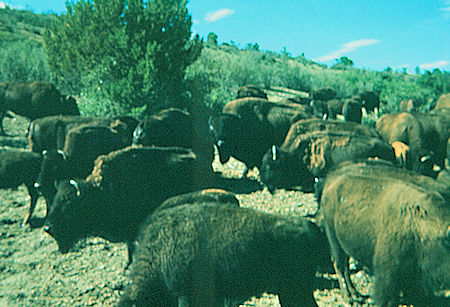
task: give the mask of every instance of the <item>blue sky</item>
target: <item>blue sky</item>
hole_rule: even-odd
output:
[[[218,35],[219,43],[232,42],[243,48],[249,43],[257,43],[261,49],[278,52],[285,49],[294,56],[304,53],[307,58],[329,65],[335,63],[335,59],[345,55],[353,60],[357,67],[380,70],[390,67],[397,71],[406,67],[411,74],[418,67],[430,70],[435,68],[450,71],[450,0],[309,0],[289,0],[277,1],[255,0],[189,0],[188,8],[194,22],[193,31],[206,39],[209,32],[213,32]],[[50,12],[62,13],[65,9],[64,0],[0,0],[0,7],[4,2],[16,8],[27,8],[37,13]]]

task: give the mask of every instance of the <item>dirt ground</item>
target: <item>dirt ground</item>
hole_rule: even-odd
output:
[[[55,241],[42,230],[43,219],[46,211],[45,201],[40,197],[30,225],[21,228],[21,222],[29,206],[29,197],[25,186],[21,186],[16,190],[0,190],[0,306],[112,306],[117,302],[122,291],[128,282],[129,270],[125,270],[127,255],[125,243],[111,243],[98,237],[92,238],[78,244],[75,250],[66,254],[61,254],[58,250]],[[258,175],[256,170],[251,172],[247,179],[238,179],[243,170],[243,164],[234,160],[225,165],[215,162],[214,166],[229,182],[228,189],[236,192],[242,206],[283,214],[303,215],[315,212],[317,205],[313,195],[295,191],[278,190],[273,196],[265,189],[260,188],[256,179]],[[346,306],[337,285],[336,275],[325,277],[314,294],[319,306]],[[12,147],[26,148],[25,131],[28,123],[23,117],[16,120],[5,119],[5,126],[7,133],[14,136],[0,137],[0,151]],[[241,306],[279,306],[277,297],[273,295],[265,295],[260,298],[253,298]],[[352,276],[362,293],[367,294],[370,290],[369,277],[360,271]]]

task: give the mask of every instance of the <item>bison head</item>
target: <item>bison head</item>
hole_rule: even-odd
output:
[[[240,116],[232,114],[222,114],[217,116],[211,116],[209,119],[209,128],[214,138],[215,144],[218,150],[220,162],[223,164],[227,162],[233,154],[237,151],[239,151],[239,147],[242,140],[242,134],[245,132],[242,128],[242,120]]]
[[[61,252],[65,253],[71,250],[76,243],[81,239],[85,238],[91,233],[92,225],[94,223],[95,214],[91,213],[92,207],[90,204],[93,200],[91,193],[89,191],[88,183],[84,182],[76,182],[72,180],[61,182],[58,186],[54,201],[46,220],[43,230],[53,237],[56,241]]]
[[[295,158],[287,152],[281,150],[274,145],[263,157],[262,164],[260,171],[261,180],[268,188],[272,194],[276,188],[288,188],[300,185],[304,191],[313,191],[314,179],[310,173],[306,168],[301,166],[301,162],[295,160]]]

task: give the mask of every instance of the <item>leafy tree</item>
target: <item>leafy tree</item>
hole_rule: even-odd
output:
[[[111,101],[114,106],[110,111],[117,113],[127,113],[137,109],[151,112],[169,106],[187,107],[188,95],[184,81],[185,69],[197,59],[201,52],[202,44],[198,37],[191,39],[191,17],[188,13],[186,0],[81,0],[75,3],[66,1],[67,13],[60,16],[45,34],[44,39],[50,66],[60,78],[66,75],[77,76],[87,92],[97,98]]]
[[[207,37],[207,41],[206,42],[207,46],[212,47],[217,47],[218,45],[218,37],[215,33],[211,32],[210,32]]]
[[[345,69],[352,68],[354,65],[354,61],[349,58],[345,56],[344,56],[334,60],[337,62],[330,68],[335,69]]]

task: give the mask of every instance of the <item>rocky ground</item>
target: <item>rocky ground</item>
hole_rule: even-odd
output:
[[[109,242],[100,238],[92,238],[80,243],[74,251],[66,254],[60,253],[54,240],[43,232],[42,225],[46,210],[45,201],[40,198],[30,225],[21,228],[21,222],[29,206],[29,197],[24,185],[15,190],[0,190],[0,306],[110,306],[116,303],[128,281],[129,270],[125,270],[127,255],[125,244]],[[223,166],[217,162],[213,165],[217,171],[222,173],[228,183],[227,187],[237,193],[242,206],[255,208],[266,211],[292,215],[302,215],[315,212],[317,204],[312,194],[306,194],[302,192],[279,190],[273,196],[265,189],[261,189],[256,179],[258,175],[257,171],[252,171],[247,179],[238,179],[243,170],[243,165],[235,160]],[[319,306],[345,306],[344,301],[337,286],[336,275],[330,275],[322,280],[314,294]],[[12,147],[26,148],[27,144],[24,134],[27,126],[27,121],[20,118],[16,120],[5,119],[6,132],[14,137],[0,137],[0,150]],[[279,306],[277,297],[273,295],[265,295],[261,298],[254,298],[246,302],[243,306]],[[366,294],[371,290],[368,276],[360,272],[352,276],[361,292]]]

